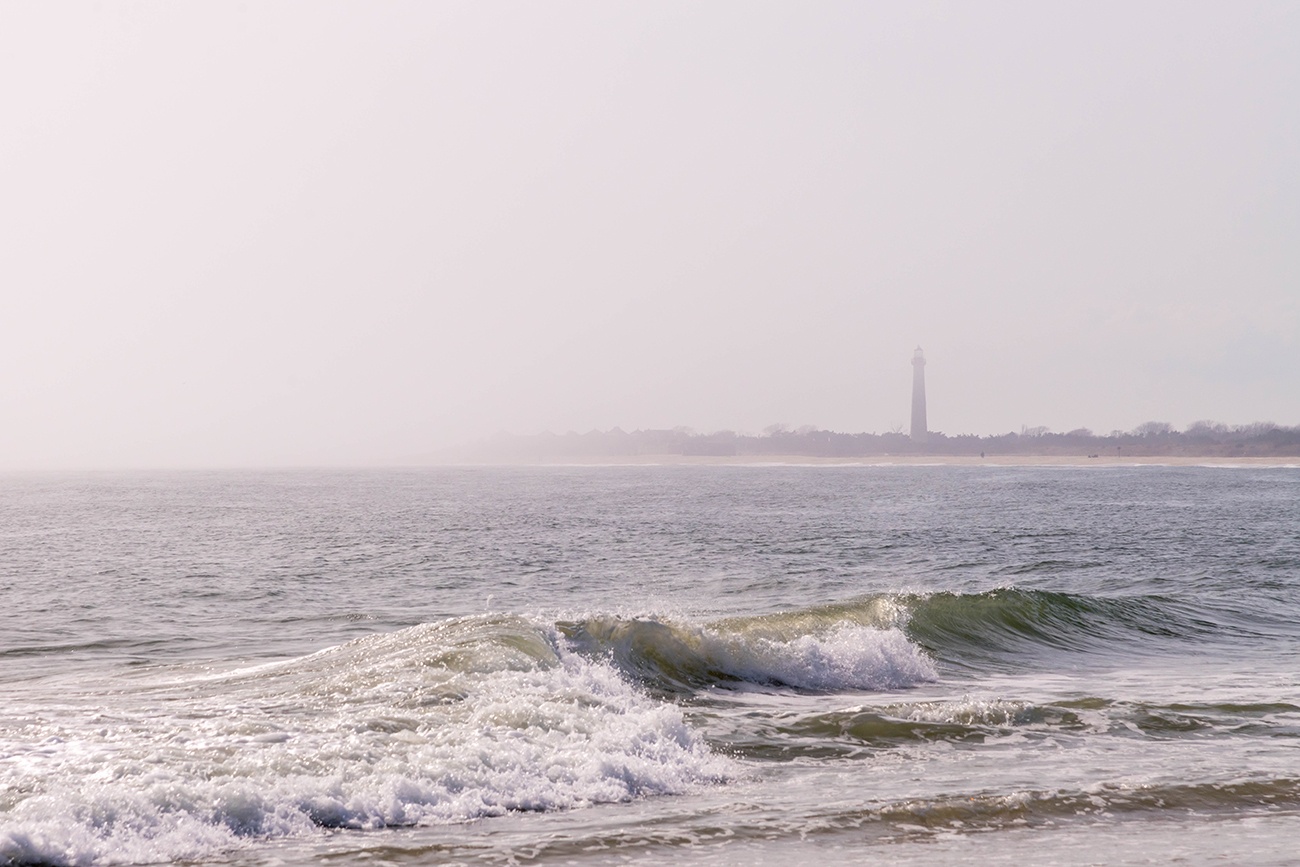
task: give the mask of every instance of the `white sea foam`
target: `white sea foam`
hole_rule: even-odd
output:
[[[201,858],[257,838],[318,833],[322,826],[364,829],[464,821],[519,810],[555,810],[683,791],[727,776],[730,765],[709,752],[675,706],[647,699],[607,665],[565,653],[534,626],[518,620],[479,618],[373,637],[291,662],[139,694],[110,717],[31,710],[0,724],[0,863],[126,863]]]
[[[1028,721],[1033,705],[1023,701],[1014,701],[996,698],[982,699],[966,696],[959,700],[925,702],[888,709],[902,718],[915,721],[973,726],[1010,726]]]
[[[906,687],[938,678],[933,661],[898,628],[867,625],[843,612],[810,612],[725,621],[701,626],[649,619],[597,616],[578,622],[568,630],[574,647],[589,655],[608,657],[634,676],[676,685],[697,686],[732,678],[759,684],[778,684],[812,690],[874,690]],[[881,606],[872,606],[871,620],[881,620]],[[886,619],[897,619],[885,611]]]
[[[723,636],[710,635],[705,644],[722,668],[732,674],[751,681],[776,681],[799,688],[821,690],[874,690],[904,687],[938,679],[933,661],[898,628],[881,629],[853,624],[843,624],[823,634],[807,634],[789,638],[779,638],[744,634]]]

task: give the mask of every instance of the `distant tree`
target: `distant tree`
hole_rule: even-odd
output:
[[[1173,431],[1173,427],[1170,423],[1164,422],[1149,421],[1139,425],[1133,429],[1132,434],[1136,436],[1147,437],[1157,436],[1167,434]]]
[[[1215,422],[1211,420],[1199,420],[1189,425],[1185,432],[1187,435],[1199,438],[1217,438],[1221,437],[1228,432],[1227,426],[1221,423]]]
[[[770,437],[789,432],[789,426],[783,423],[774,423],[767,426],[763,429],[764,434]]]

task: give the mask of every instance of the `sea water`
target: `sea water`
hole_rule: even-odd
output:
[[[7,475],[0,484],[0,864],[208,864],[803,863],[1294,863],[1300,830],[1300,469],[1184,467],[662,467]]]

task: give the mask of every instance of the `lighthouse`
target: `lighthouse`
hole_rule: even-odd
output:
[[[913,374],[912,407],[910,436],[913,441],[918,443],[925,442],[927,435],[927,423],[924,369],[926,362],[922,350],[918,345],[912,358]]]

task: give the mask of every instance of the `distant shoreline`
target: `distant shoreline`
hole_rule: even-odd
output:
[[[426,457],[438,463],[621,465],[757,465],[780,464],[817,465],[1106,466],[1155,465],[1286,466],[1300,464],[1300,427],[1282,427],[1268,421],[1236,427],[1201,421],[1180,432],[1163,423],[1149,422],[1131,431],[1098,436],[1083,428],[1061,434],[1038,428],[992,436],[929,434],[919,441],[896,430],[885,433],[846,433],[807,427],[794,431],[776,426],[760,435],[722,431],[698,435],[685,428],[625,431],[619,428],[582,433],[515,435],[505,433]]]
[[[820,466],[829,467],[924,466],[974,467],[979,466],[1018,467],[1129,467],[1147,466],[1300,468],[1300,457],[1146,456],[1100,456],[1096,457],[1052,455],[991,455],[986,457],[942,455],[888,455],[853,457],[819,457],[799,455],[763,455],[701,456],[664,454],[627,456],[568,456],[530,460],[485,460],[446,465],[546,467],[711,466],[753,467],[758,466]]]

